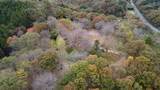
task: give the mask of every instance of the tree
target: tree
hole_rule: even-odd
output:
[[[69,47],[74,48],[80,51],[89,51],[93,45],[93,42],[89,36],[87,32],[88,31],[81,29],[83,30],[79,29],[81,30],[75,30],[67,34],[69,35],[66,36],[67,42],[69,45]]]
[[[137,77],[136,80],[139,84],[143,86],[143,88],[154,88],[154,83],[157,78],[157,77],[156,73],[152,72],[149,72],[145,71],[141,74],[139,74],[141,75]]]
[[[132,75],[137,78],[137,77],[143,73],[144,71],[149,72],[158,72],[158,69],[154,62],[150,61],[148,58],[141,56],[140,57],[136,57],[135,59],[129,61],[129,66],[128,64],[127,71],[128,75]]]
[[[48,24],[46,23],[34,23],[33,26],[33,31],[37,32],[41,32],[41,31],[49,29],[48,28]]]
[[[50,31],[52,32],[50,33],[51,35],[51,39],[56,39],[58,35],[57,32],[58,31],[54,29]]]
[[[94,45],[90,51],[89,53],[92,55],[96,55],[100,57],[103,56],[103,50],[101,50],[99,46],[100,46],[100,44],[98,40],[96,40]]]
[[[20,78],[13,72],[13,73],[8,74],[10,75],[1,76],[0,81],[0,90],[18,90],[23,89],[27,87],[27,82],[24,80]]]
[[[151,11],[147,16],[149,20],[157,26],[159,27],[160,25],[160,9],[156,10],[151,10]]]
[[[136,90],[143,90],[143,88],[140,84],[139,86],[139,83],[135,82],[133,88]]]
[[[0,57],[1,59],[4,55],[4,53],[0,47]]]
[[[6,46],[7,42],[6,44],[7,40],[7,37],[12,34],[13,34],[12,29],[13,29],[12,25],[8,25],[0,24],[0,58],[2,58],[6,52],[4,52],[4,50]]]
[[[52,72],[43,72],[45,73],[40,73],[42,74],[38,75],[34,78],[33,79],[31,86],[32,86],[33,90],[52,90],[56,87],[54,87],[56,83],[55,82],[57,79]]]
[[[79,61],[73,65],[71,69],[71,72],[74,73],[75,73],[76,77],[81,78],[87,77],[86,76],[86,69],[88,65],[88,62],[84,61]]]
[[[77,90],[86,90],[87,88],[87,83],[85,79],[83,78],[77,78],[79,79],[75,79],[74,82],[75,85]]]
[[[48,50],[40,55],[37,59],[38,61],[38,63],[42,69],[50,70],[54,70],[57,66],[58,65],[57,56],[56,50],[52,49],[50,50]]]
[[[145,40],[145,43],[149,45],[153,45],[154,43],[154,42],[151,37],[147,37]]]
[[[73,82],[70,82],[66,85],[65,85],[63,89],[68,90],[76,90],[76,87]]]
[[[8,57],[4,57],[1,59],[0,60],[0,64],[1,62],[0,68],[4,69],[5,68],[10,67],[14,68],[13,65],[14,67],[15,57],[14,56],[10,56]]]
[[[105,22],[109,22],[117,19],[117,17],[113,15],[107,15],[109,16],[104,16],[103,19]]]
[[[120,79],[117,80],[116,85],[116,89],[121,90],[132,90],[132,86],[134,83],[134,78],[131,76],[127,76],[127,77]]]
[[[6,25],[11,24],[16,27],[17,26],[25,25],[26,26],[30,25],[32,23],[29,21],[34,21],[25,17],[27,17],[27,14],[26,16],[25,11],[29,8],[34,8],[33,5],[33,3],[26,1],[27,2],[17,1],[8,0],[6,1],[7,0],[3,1],[0,3],[0,9],[1,7],[0,11],[2,14],[1,13],[0,17],[4,17],[0,19],[0,24],[4,24]]]
[[[14,49],[12,50],[18,51],[22,49],[27,48],[29,50],[31,50],[37,48],[39,41],[40,35],[38,33],[32,32],[27,32],[27,33],[23,35],[19,38],[17,38],[17,39],[12,41],[9,45],[10,46]]]
[[[105,0],[106,3],[105,14],[109,15],[110,14],[117,16],[124,16],[126,12],[127,8],[126,10],[127,5],[126,1],[122,0],[118,0],[117,2],[117,0],[113,1],[109,0]]]
[[[56,40],[52,40],[51,42],[51,46],[52,48],[56,48],[57,50],[57,56],[59,60],[65,60],[67,57],[67,53],[66,48],[67,48],[65,40],[60,36],[57,36]]]
[[[160,77],[157,77],[155,81],[154,82],[154,88],[156,89],[160,89],[160,83],[159,85],[160,81]]]
[[[143,40],[133,40],[135,41],[130,41],[125,44],[125,50],[130,56],[134,56],[135,57],[139,56],[144,52],[146,51],[147,47],[147,46]]]
[[[89,56],[82,61],[80,61],[76,62],[72,67],[71,70],[68,74],[64,75],[63,79],[60,81],[62,82],[61,84],[64,88],[64,86],[71,89],[71,90],[75,90],[76,87],[76,90],[87,90],[87,88],[100,88],[104,90],[111,90],[114,86],[114,82],[112,78],[111,71],[112,70],[108,67],[108,63],[106,59],[102,58],[98,58],[98,57],[94,55],[90,55],[92,56]]]
[[[71,20],[62,18],[62,19],[59,20],[60,24],[61,23],[67,28],[72,30],[73,26],[72,21]]]

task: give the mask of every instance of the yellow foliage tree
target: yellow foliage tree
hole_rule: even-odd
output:
[[[58,21],[65,26],[67,28],[71,30],[73,29],[73,25],[71,20],[63,18]]]

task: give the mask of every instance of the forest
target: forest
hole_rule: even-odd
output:
[[[159,10],[160,6],[160,0],[139,0],[137,4],[140,8],[142,12],[149,21],[158,28],[160,29],[160,8]]]
[[[0,90],[160,90],[160,0],[0,0],[0,74]],[[135,8],[140,11],[141,16],[145,18],[146,22],[142,21],[140,16],[136,13]],[[155,31],[150,27],[153,25],[159,31]]]

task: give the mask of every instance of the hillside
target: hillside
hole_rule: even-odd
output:
[[[136,12],[135,7],[132,6],[128,0],[46,0],[1,0],[0,3],[0,72],[0,90],[160,90],[160,33],[156,32],[147,24],[146,24]],[[159,11],[159,5],[157,5],[158,0],[140,0],[135,3],[137,9],[141,11],[142,15],[146,18],[146,22],[150,23],[157,27],[160,25],[158,13]]]

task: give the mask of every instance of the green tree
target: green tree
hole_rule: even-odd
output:
[[[100,44],[98,40],[96,40],[95,43],[95,45],[94,45],[89,53],[92,55],[97,55],[98,57],[102,57],[104,52],[103,53],[103,49],[102,51],[99,46],[100,46]]]
[[[58,65],[57,54],[55,49],[50,49],[52,50],[48,50],[40,55],[37,59],[39,64],[42,69],[50,70],[54,70],[57,66]]]
[[[113,1],[109,0],[105,0],[106,4],[105,12],[107,15],[111,14],[117,16],[124,16],[126,12],[127,8],[126,9],[127,5],[127,2],[123,0],[117,0]]]
[[[143,88],[139,83],[135,82],[133,87],[134,89],[135,90],[145,90]]]
[[[116,83],[116,89],[119,90],[132,90],[132,86],[134,82],[134,78],[131,76],[126,77],[121,79],[118,79]]]
[[[114,86],[114,82],[112,78],[110,69],[109,69],[107,60],[103,58],[98,58],[98,57],[94,55],[91,55],[89,56],[82,61],[79,61],[72,66],[71,70],[68,74],[64,75],[63,79],[60,81],[62,82],[61,85],[65,87],[70,88],[72,90],[89,90],[86,88],[100,88],[104,90],[111,90]]]
[[[11,29],[13,28],[12,25],[8,25],[0,24],[0,58],[3,57],[4,54],[3,49],[5,48],[6,44],[7,37],[12,34]]]
[[[0,90],[18,90],[23,89],[27,87],[27,82],[25,80],[21,79],[14,73],[10,73],[9,75],[5,75],[0,77]]]
[[[1,11],[0,17],[4,17],[2,18],[0,18],[0,24],[6,24],[4,25],[13,24],[13,26],[18,26],[23,25],[27,26],[25,25],[30,25],[32,20],[28,18],[25,17],[27,17],[25,13],[25,11],[29,8],[33,8],[33,3],[27,2],[29,1],[24,2],[17,0],[19,1],[8,0],[4,0],[6,1],[1,1],[0,4],[0,13]]]
[[[10,43],[9,46],[11,47],[16,51],[22,50],[22,49],[26,48],[28,50],[32,50],[36,48],[37,48],[40,35],[38,33],[32,32],[27,32],[27,33],[23,35],[19,38],[18,38]]]
[[[153,45],[154,43],[154,42],[151,37],[147,37],[145,40],[145,43],[149,45]]]
[[[71,72],[76,74],[76,77],[81,78],[87,77],[86,76],[86,69],[88,65],[88,62],[84,61],[79,61],[73,65],[71,69]]]
[[[146,88],[144,89],[149,88],[154,88],[154,83],[157,77],[156,73],[152,72],[149,72],[145,71],[139,75],[136,79],[136,80],[139,84],[143,86],[143,88]]]
[[[51,39],[55,39],[54,40],[57,38],[58,34],[57,35],[57,30],[53,29],[51,32]]]
[[[147,15],[148,19],[157,26],[160,27],[160,9],[156,10],[150,10],[152,11],[148,14]]]
[[[160,90],[160,83],[159,85],[160,81],[160,77],[157,77],[155,81],[154,82],[154,88],[158,90],[159,88]]]
[[[1,59],[4,55],[4,53],[0,47],[0,57]]]
[[[128,64],[127,71],[129,75],[131,75],[136,76],[134,77],[138,76],[145,71],[149,71],[156,72],[158,71],[158,68],[157,68],[155,63],[151,61],[147,58],[142,56],[138,57],[137,57],[134,59],[129,61],[129,66]]]
[[[143,40],[133,40],[135,41],[130,41],[125,44],[125,50],[130,56],[134,56],[135,57],[139,56],[144,52],[147,50],[147,46]]]

